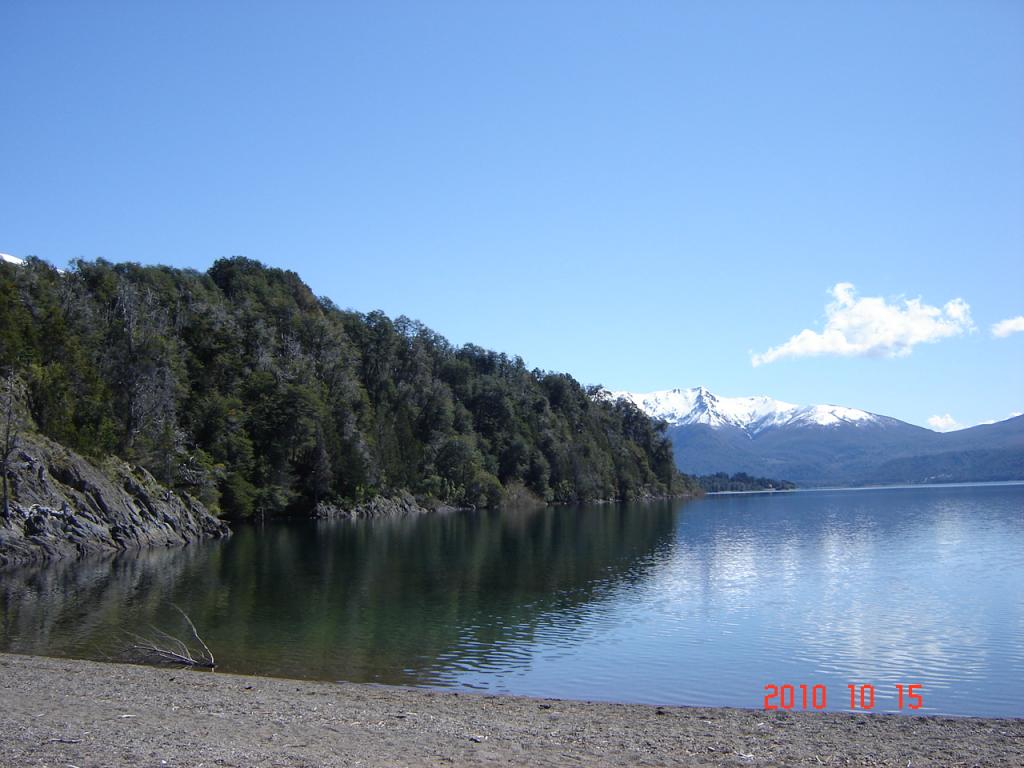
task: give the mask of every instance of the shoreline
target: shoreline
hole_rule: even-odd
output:
[[[995,480],[993,481],[974,481],[939,483],[900,484],[851,486],[814,486],[798,487],[790,489],[764,489],[740,491],[722,491],[706,492],[704,496],[781,494],[844,491],[892,490],[913,490],[925,488],[950,488],[1024,485],[1024,480]]]
[[[138,765],[247,766],[609,765],[764,766],[774,765],[955,766],[1024,765],[1024,719],[792,712],[621,704],[440,691],[348,683],[327,683],[0,653],[0,766],[134,766]]]

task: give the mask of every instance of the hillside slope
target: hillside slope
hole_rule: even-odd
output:
[[[241,258],[219,260],[208,272],[80,260],[63,273],[32,257],[20,264],[0,262],[0,372],[13,371],[26,386],[32,417],[43,434],[91,458],[116,455],[146,468],[163,483],[191,494],[229,517],[308,513],[319,505],[334,509],[407,490],[429,503],[476,506],[497,504],[509,494],[561,502],[674,494],[691,487],[678,475],[666,434],[634,405],[597,398],[569,375],[527,369],[522,360],[469,345],[456,348],[418,321],[345,311],[317,296],[294,274]]]

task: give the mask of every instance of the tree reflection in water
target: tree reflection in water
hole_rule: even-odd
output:
[[[229,541],[7,571],[0,581],[0,645],[9,652],[122,660],[130,644],[127,634],[151,627],[176,627],[180,622],[175,603],[188,613],[218,657],[219,670],[307,678],[413,684],[444,683],[450,670],[505,668],[529,662],[528,647],[539,626],[557,624],[561,641],[572,644],[580,613],[619,586],[643,579],[658,551],[671,546],[676,502],[454,513],[396,520],[291,522],[239,527]]]

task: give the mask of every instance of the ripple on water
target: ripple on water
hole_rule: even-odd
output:
[[[227,671],[413,684],[551,696],[700,705],[761,706],[765,683],[828,685],[830,709],[849,707],[846,685],[871,683],[877,688],[879,712],[896,708],[895,685],[921,683],[928,712],[1024,716],[1024,486],[712,497],[674,509],[664,505],[551,509],[527,513],[436,516],[369,526],[269,526],[260,532],[240,530],[229,542],[88,565],[64,565],[0,580],[0,646],[7,650],[56,655],[114,656],[124,627],[165,626],[178,603],[196,620]]]

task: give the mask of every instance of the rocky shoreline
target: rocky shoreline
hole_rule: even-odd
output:
[[[229,525],[212,514],[196,498],[164,488],[145,468],[111,458],[99,465],[39,434],[20,435],[18,448],[7,463],[11,495],[8,515],[0,514],[0,568],[83,556],[155,547],[183,546],[198,540],[229,536]],[[319,503],[309,516],[316,519],[385,519],[473,510],[422,499],[403,489],[356,504]],[[545,506],[545,502],[523,488],[511,488],[504,503],[511,507]],[[646,495],[641,500],[685,498],[688,494],[666,496]],[[615,500],[597,500],[589,503],[620,503]]]
[[[310,516],[315,519],[353,519],[396,518],[442,512],[464,511],[470,508],[460,508],[442,504],[428,505],[422,503],[408,491],[404,490],[385,496],[378,496],[366,502],[345,506],[324,502],[317,504]]]
[[[231,534],[227,524],[213,516],[199,501],[187,495],[173,492],[162,486],[143,468],[112,459],[98,466],[43,436],[20,436],[18,448],[7,464],[11,498],[8,516],[0,508],[0,567],[75,557],[90,553],[114,552],[151,547],[181,546],[201,539],[222,537]]]
[[[0,766],[75,766],[79,768],[133,766],[416,766],[888,766],[899,767],[1024,766],[1024,720],[785,712],[706,708],[662,707],[469,694],[343,683],[321,683],[83,661],[0,654]]]

